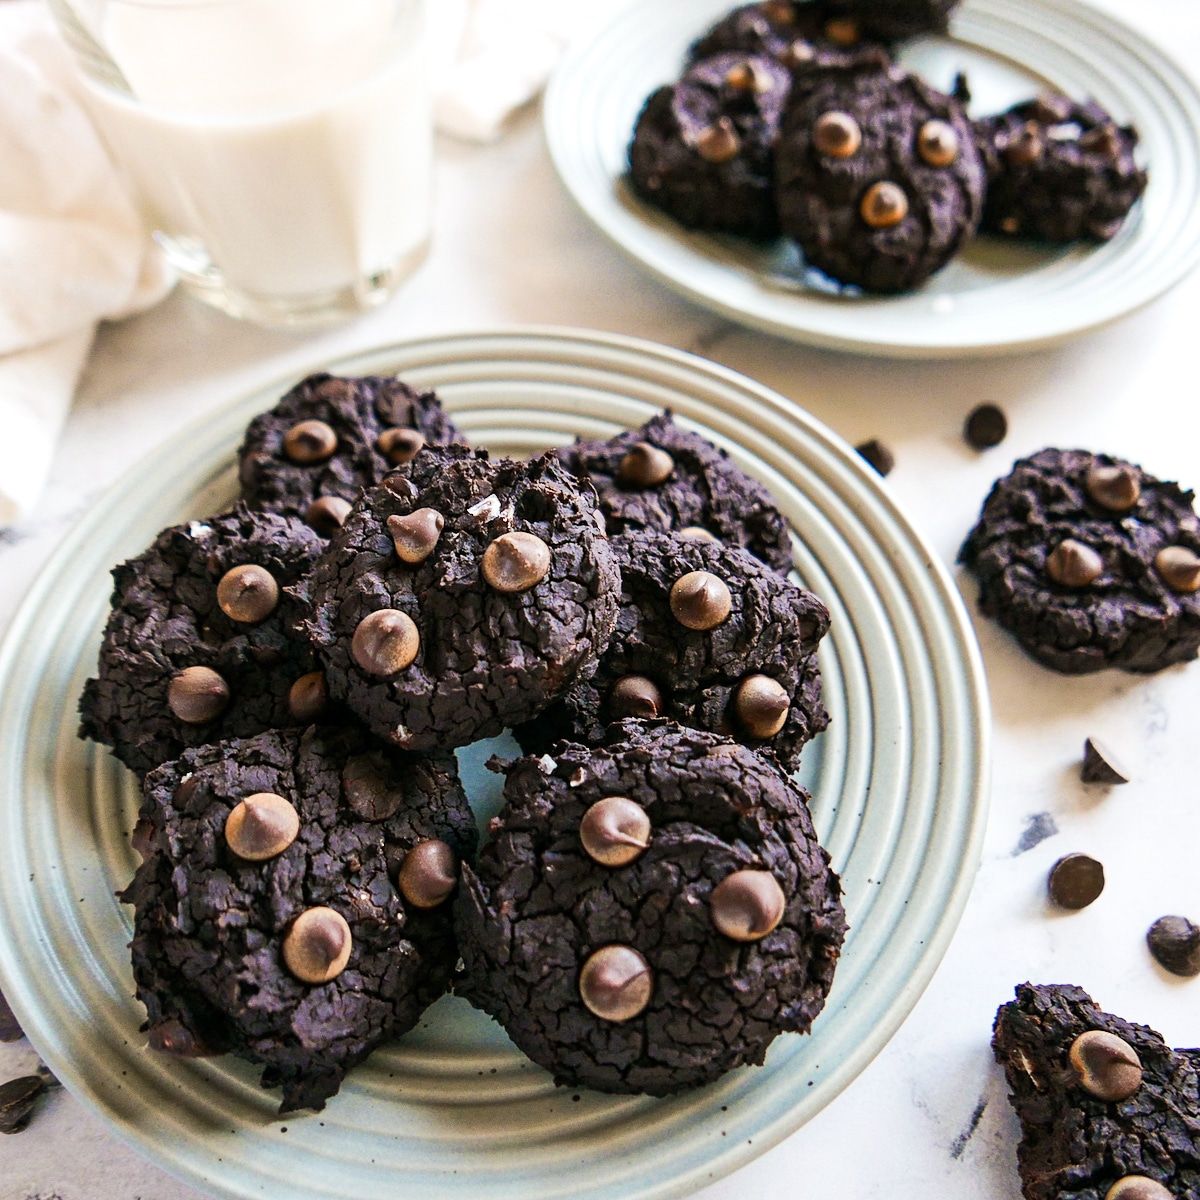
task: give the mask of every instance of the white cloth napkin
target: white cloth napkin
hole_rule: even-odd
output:
[[[42,491],[54,449],[98,321],[130,314],[158,301],[170,288],[171,277],[88,118],[73,97],[68,52],[41,6],[25,0],[0,5],[0,527],[26,517]]]

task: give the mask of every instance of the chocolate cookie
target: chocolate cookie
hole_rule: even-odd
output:
[[[781,128],[776,157],[776,197],[783,232],[798,243],[808,263],[839,282],[872,292],[893,293],[915,289],[950,260],[977,229],[982,211],[985,172],[972,127],[959,101],[900,71],[858,67],[829,70],[797,80]]]
[[[112,607],[101,645],[97,677],[86,682],[80,706],[81,735],[111,746],[117,757],[140,775],[177,755],[186,747],[314,720],[323,711],[324,687],[310,648],[292,629],[300,611],[286,589],[307,575],[322,549],[322,540],[298,518],[250,510],[241,504],[231,513],[166,529],[145,553],[115,568]]]
[[[449,899],[457,883],[458,863],[474,854],[477,833],[451,757],[421,758],[378,747],[355,729],[312,727],[302,733],[277,731],[195,749],[148,775],[141,819],[133,840],[145,859],[121,899],[136,906],[132,954],[138,999],[145,1005],[150,1045],[159,1050],[192,1057],[230,1051],[263,1066],[263,1086],[283,1088],[281,1111],[323,1107],[349,1070],[379,1045],[407,1031],[447,987],[457,956]]]
[[[596,490],[610,535],[643,530],[683,531],[712,536],[726,545],[740,546],[785,575],[793,567],[789,528],[767,490],[737,467],[727,453],[700,436],[675,424],[669,411],[664,411],[641,427],[605,441],[579,441],[558,453],[574,473],[591,481]]]
[[[1079,104],[1062,95],[1047,94],[975,123],[989,176],[982,226],[987,232],[1058,243],[1086,240],[1104,242],[1113,238],[1147,187],[1148,175],[1135,159],[1139,136],[1133,126],[1121,126],[1095,101]]]
[[[777,575],[740,549],[709,541],[655,532],[641,532],[612,538],[622,578],[622,593],[615,631],[594,675],[569,687],[563,698],[515,733],[524,748],[534,753],[551,747],[559,738],[599,745],[610,722],[626,717],[668,717],[688,727],[717,732],[753,747],[769,749],[789,768],[796,766],[803,746],[830,723],[822,703],[817,647],[829,627],[829,612],[813,594]]]
[[[578,482],[552,453],[526,462],[488,459],[486,453],[451,447],[427,451],[363,496],[313,573],[311,616],[304,626],[325,667],[330,691],[378,735],[405,749],[450,748],[499,733],[507,724],[527,720],[594,666],[613,629],[621,580],[589,484]]]
[[[1113,667],[1140,672],[1154,671],[1195,658],[1200,640],[1200,527],[1193,509],[1193,494],[1174,483],[1162,482],[1124,460],[1079,450],[1047,449],[1020,461],[991,489],[978,522],[958,555],[980,583],[980,610],[1006,627],[1035,659],[1060,672],[1078,674]]]
[[[648,202],[665,211],[688,228],[732,233],[754,238],[771,238],[778,230],[772,190],[773,148],[790,84],[790,73],[771,57],[737,52],[703,60],[692,66],[679,82],[657,89],[647,101],[637,121],[629,151],[630,179],[634,190]]]
[[[689,50],[688,61],[692,63],[721,53],[763,54],[776,59],[790,71],[798,73],[849,62],[859,55],[886,60],[886,52],[881,44],[865,38],[860,23],[826,3],[814,0],[793,3],[789,0],[765,0],[736,7],[714,24]]]
[[[857,27],[862,37],[888,43],[898,42],[924,34],[944,33],[948,29],[950,15],[958,6],[960,0],[828,0],[830,17]]]
[[[317,373],[303,380],[272,409],[252,420],[238,456],[243,498],[252,506],[301,516],[326,537],[339,526],[363,488],[373,485],[398,466],[408,462],[425,445],[439,445],[465,441],[432,391],[419,392],[392,377],[341,378]]]
[[[706,1083],[744,1063],[761,1063],[769,1043],[782,1031],[806,1032],[828,995],[846,926],[838,880],[816,838],[803,794],[772,761],[718,737],[664,723],[626,722],[601,749],[564,745],[551,757],[521,759],[507,768],[504,807],[475,871],[465,866],[455,914],[464,969],[455,990],[499,1021],[519,1048],[563,1083],[609,1091],[665,1095]]]
[[[1018,1158],[1025,1200],[1190,1200],[1200,1194],[1200,1060],[1195,1051],[1172,1051],[1156,1032],[1099,1010],[1089,995],[1076,986],[1022,986],[1016,988],[1016,1000],[998,1010],[992,1048],[1003,1066],[1023,1132]]]

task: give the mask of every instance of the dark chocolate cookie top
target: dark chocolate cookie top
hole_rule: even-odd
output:
[[[522,759],[507,767],[506,803],[474,872],[465,866],[455,912],[464,970],[455,990],[497,1019],[520,1048],[561,1083],[662,1096],[711,1081],[738,1065],[760,1062],[778,1032],[806,1032],[828,995],[846,926],[838,880],[814,833],[804,794],[770,760],[718,737],[659,722],[626,722],[597,750],[565,744],[551,757]]]
[[[81,735],[111,746],[119,759],[141,775],[189,747],[229,737],[250,736],[267,729],[310,722],[322,712],[324,688],[313,656],[304,639],[292,631],[301,612],[287,590],[309,572],[323,548],[322,540],[298,518],[250,510],[241,504],[231,513],[166,529],[145,553],[115,568],[112,607],[101,645],[97,677],[86,682],[81,704]]]
[[[1155,1031],[1100,1010],[1080,987],[1022,985],[1016,989],[1016,1000],[999,1008],[992,1048],[1003,1066],[1023,1135],[1018,1157],[1025,1200],[1187,1200],[1200,1195],[1200,1075],[1195,1051],[1172,1051]]]
[[[726,453],[701,436],[676,424],[667,410],[640,427],[605,441],[580,441],[558,452],[573,472],[592,481],[611,535],[646,530],[706,532],[727,545],[740,546],[783,574],[792,569],[792,551],[788,526],[767,489],[744,473]]]
[[[450,748],[498,733],[508,724],[529,719],[579,677],[593,669],[614,625],[621,580],[589,485],[576,480],[552,453],[524,462],[489,460],[485,452],[452,447],[424,451],[410,465],[364,495],[312,575],[311,613],[305,627],[325,667],[330,690],[376,734],[406,749]]]
[[[363,488],[371,486],[414,456],[423,446],[465,441],[432,391],[419,392],[392,377],[344,378],[319,373],[302,380],[269,411],[252,420],[239,454],[243,498],[252,506],[301,516],[326,537],[338,527]]]
[[[960,550],[960,559],[980,582],[980,611],[999,620],[1039,662],[1062,672],[1083,673],[1110,667],[1151,672],[1195,657],[1200,641],[1200,528],[1193,507],[1193,494],[1174,483],[1160,481],[1124,459],[1082,451],[1050,448],[1022,460],[992,487],[977,524]]]
[[[902,71],[859,67],[829,70],[797,79],[781,129],[776,158],[776,193],[782,231],[798,243],[808,263],[839,282],[873,292],[892,293],[914,289],[945,265],[977,230],[982,210],[985,176],[975,134],[960,102]]]
[[[829,626],[829,612],[816,596],[775,573],[737,547],[664,533],[638,532],[611,540],[622,575],[622,592],[615,633],[593,676],[570,687],[562,699],[516,732],[520,743],[531,752],[548,748],[560,738],[598,745],[609,723],[627,717],[668,717],[689,727],[717,732],[758,749],[770,749],[789,769],[798,763],[803,746],[830,723],[822,702],[817,649]]]
[[[898,42],[921,35],[946,32],[950,16],[961,0],[828,0],[831,18],[856,23],[862,37],[888,43]]]
[[[411,1029],[425,1008],[445,991],[457,958],[449,899],[457,883],[459,861],[473,856],[477,833],[451,757],[423,758],[380,747],[356,729],[312,727],[302,733],[277,731],[191,750],[149,775],[135,843],[145,858],[122,899],[136,906],[132,954],[138,998],[146,1006],[150,1046],[189,1057],[231,1051],[264,1067],[263,1086],[283,1088],[281,1111],[323,1107],[349,1070],[379,1045]]]
[[[976,122],[976,131],[989,175],[983,229],[1001,235],[1064,243],[1081,239],[1102,242],[1113,238],[1148,185],[1148,174],[1136,161],[1138,134],[1132,126],[1121,126],[1096,102],[1077,103],[1062,95],[1048,94]]]

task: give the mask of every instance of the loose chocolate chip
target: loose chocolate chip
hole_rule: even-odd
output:
[[[1155,558],[1155,566],[1166,585],[1173,591],[1180,594],[1190,594],[1200,589],[1200,557],[1188,548],[1179,546],[1170,546],[1159,551]]]
[[[1103,1031],[1093,1030],[1078,1036],[1070,1047],[1069,1061],[1076,1074],[1079,1086],[1092,1096],[1106,1102],[1118,1102],[1132,1095],[1140,1088],[1143,1077],[1142,1065],[1134,1048],[1117,1036]]]
[[[957,133],[949,123],[936,119],[925,122],[919,131],[917,141],[917,149],[920,156],[926,163],[937,168],[944,168],[954,163],[958,155],[959,141]]]
[[[731,120],[723,115],[715,124],[702,130],[695,141],[696,150],[700,157],[713,164],[723,164],[735,158],[740,150],[740,140]]]
[[[262,792],[250,795],[237,804],[227,816],[224,828],[225,840],[230,850],[240,858],[253,862],[263,862],[278,857],[295,841],[300,829],[300,819],[296,810],[288,800],[278,794]]]
[[[420,637],[416,625],[408,615],[396,609],[381,609],[365,617],[358,625],[352,638],[351,651],[356,663],[368,674],[380,677],[389,677],[410,666],[417,656],[420,646]]]
[[[1088,151],[1099,153],[1102,157],[1115,160],[1121,156],[1121,144],[1115,128],[1111,125],[1107,124],[1085,132],[1079,139],[1079,146]]]
[[[895,459],[891,450],[881,442],[875,439],[871,439],[856,446],[856,451],[880,476],[885,477],[894,469]]]
[[[776,878],[768,871],[744,869],[734,872],[721,881],[713,890],[710,900],[710,914],[714,925],[721,934],[735,941],[748,942],[761,940],[778,927],[784,914],[787,900]]]
[[[370,822],[377,822],[389,819],[403,806],[405,797],[402,789],[392,787],[389,782],[386,761],[378,753],[366,753],[350,759],[344,768],[342,778],[343,793],[348,806],[358,817]]]
[[[612,719],[633,718],[651,719],[660,716],[664,707],[664,700],[660,689],[647,676],[629,675],[618,679],[611,688],[608,699],[609,714]]]
[[[1004,158],[1010,165],[1018,167],[1030,166],[1036,163],[1043,157],[1044,145],[1040,130],[1035,123],[1030,123],[1008,143],[1003,152]]]
[[[1094,464],[1089,470],[1086,478],[1085,487],[1091,499],[1100,506],[1112,512],[1124,513],[1133,509],[1140,498],[1141,490],[1139,474],[1135,467],[1120,464],[1108,466]]]
[[[616,1023],[629,1020],[641,1014],[649,1004],[653,993],[653,979],[650,966],[642,954],[630,946],[612,944],[595,951],[584,963],[579,976],[579,992],[584,1005],[600,1019]]]
[[[19,1040],[23,1037],[23,1033],[10,1006],[2,993],[0,993],[0,1043],[10,1043]]]
[[[772,77],[750,60],[733,65],[726,74],[725,81],[727,86],[736,91],[745,92],[764,93],[770,91],[773,85]]]
[[[348,963],[352,947],[351,931],[344,917],[334,909],[322,905],[305,910],[294,919],[283,938],[282,952],[285,965],[291,974],[302,982],[310,984],[325,984],[340,975]]]
[[[649,488],[659,486],[672,476],[675,466],[673,458],[665,451],[647,442],[635,442],[620,460],[617,471],[617,476],[621,483],[634,488]]]
[[[991,404],[985,404],[974,408],[968,416],[964,425],[964,438],[972,448],[980,451],[998,446],[1007,435],[1008,427],[1007,418],[1001,409]]]
[[[377,449],[394,465],[398,466],[410,463],[425,446],[426,440],[423,434],[416,430],[405,428],[393,428],[383,431],[377,440]]]
[[[217,586],[217,601],[221,609],[230,619],[240,623],[255,624],[264,620],[277,608],[280,593],[278,584],[269,571],[258,565],[246,564],[232,568],[223,575]]]
[[[585,851],[593,860],[602,865],[615,868],[626,866],[636,860],[648,848],[651,831],[651,823],[643,808],[633,800],[623,797],[614,796],[602,799],[591,805],[583,817],[580,827],[580,840]]]
[[[0,1086],[0,1133],[13,1134],[21,1132],[28,1125],[38,1101],[47,1088],[46,1082],[40,1075],[28,1075],[13,1079]]]
[[[206,667],[196,666],[186,668],[175,675],[168,684],[168,704],[173,714],[183,723],[193,725],[203,725],[211,722],[221,715],[229,703],[230,691],[224,679],[216,671]]]
[[[864,194],[860,204],[860,213],[867,226],[878,229],[891,228],[902,222],[908,213],[908,201],[906,193],[900,186],[889,181],[881,181],[872,185]]]
[[[320,420],[311,419],[302,421],[292,426],[286,433],[283,440],[284,453],[292,462],[302,465],[312,465],[328,460],[336,451],[338,444],[338,438],[331,426]]]
[[[491,542],[484,552],[481,568],[484,579],[493,589],[506,594],[525,592],[535,586],[545,578],[551,566],[551,552],[545,541],[533,534],[519,531],[502,535]]]
[[[684,527],[679,530],[679,536],[690,539],[711,542],[717,542],[719,539],[709,530],[701,526],[694,525]]]
[[[405,900],[419,909],[433,909],[444,903],[454,891],[458,882],[458,860],[453,850],[445,841],[430,839],[418,843],[404,856],[397,874],[397,885]]]
[[[814,124],[812,136],[813,144],[818,153],[830,158],[841,159],[852,157],[860,149],[862,142],[861,128],[851,115],[840,111],[830,111],[820,115]]]
[[[724,581],[707,571],[691,571],[674,582],[669,595],[670,608],[676,620],[687,628],[696,631],[710,631],[718,627],[729,617],[732,607],[732,599],[728,588]]]
[[[1148,932],[1147,939],[1150,951],[1158,963],[1171,973],[1183,977],[1193,977],[1200,974],[1200,927],[1183,916],[1165,916],[1154,923]]]
[[[861,32],[857,21],[850,18],[834,18],[825,23],[824,32],[827,39],[840,47],[847,48],[856,45],[861,39]]]
[[[445,524],[444,517],[434,509],[425,507],[406,515],[392,515],[387,520],[387,529],[393,540],[397,556],[405,563],[418,564],[426,560],[436,548]]]
[[[1085,854],[1073,853],[1059,859],[1051,870],[1048,883],[1050,897],[1054,903],[1061,907],[1073,910],[1085,908],[1096,900],[1103,891],[1105,883],[1104,869],[1101,863]]]
[[[1104,1200],[1175,1200],[1174,1194],[1162,1184],[1145,1176],[1125,1176],[1112,1185],[1105,1194]]]
[[[735,718],[744,731],[752,737],[762,739],[774,737],[785,726],[790,710],[790,698],[786,689],[773,678],[759,673],[744,678],[735,692],[733,706]]]
[[[1068,588],[1080,588],[1088,586],[1102,574],[1104,566],[1103,560],[1097,551],[1077,540],[1068,538],[1061,542],[1046,559],[1046,573],[1052,581]]]
[[[1095,739],[1089,738],[1085,740],[1080,775],[1082,782],[1092,784],[1119,785],[1128,783],[1130,777],[1107,747]]]
[[[322,496],[313,501],[306,511],[304,519],[309,526],[324,537],[331,537],[344,523],[352,508],[351,504],[343,498],[331,496]]]
[[[288,711],[295,721],[305,724],[310,724],[318,720],[328,707],[329,697],[326,678],[323,671],[314,671],[298,678],[290,688],[288,696]]]

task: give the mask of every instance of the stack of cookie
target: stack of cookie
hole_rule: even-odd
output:
[[[838,881],[815,835],[805,796],[786,773],[825,724],[816,651],[830,620],[820,600],[788,579],[790,535],[770,496],[715,447],[662,414],[637,432],[516,463],[469,448],[435,397],[386,378],[309,377],[250,425],[240,456],[242,499],[231,512],[164,531],[144,554],[119,567],[97,675],[84,689],[82,734],[104,743],[145,782],[134,842],[144,861],[123,897],[135,906],[134,973],[152,1047],[182,1055],[235,1052],[263,1066],[263,1084],[283,1087],[283,1110],[322,1106],[354,1064],[413,1026],[426,1007],[451,987],[501,1022],[518,1046],[565,1083],[662,1096],[761,1059],[779,1031],[806,1031],[827,996],[846,926]],[[506,803],[482,852],[452,751],[512,727],[528,757],[503,765]]]
[[[895,43],[918,34],[943,32],[956,0],[765,0],[736,8],[693,44],[681,79],[652,93],[639,115],[629,150],[630,180],[637,194],[690,228],[765,240],[781,235],[796,242],[806,262],[836,283],[885,294],[913,290],[947,264],[976,232],[1062,244],[1082,240],[1105,242],[1115,235],[1146,187],[1147,173],[1136,163],[1137,131],[1119,125],[1100,105],[1049,94],[972,122],[964,108],[970,96],[961,75],[952,96],[941,92],[891,62]]]

